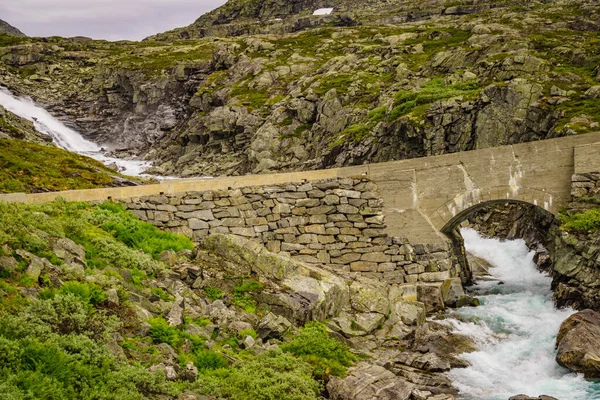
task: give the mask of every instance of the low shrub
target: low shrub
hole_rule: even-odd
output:
[[[311,366],[304,362],[290,355],[275,351],[270,351],[261,356],[248,359],[241,359],[228,369],[219,369],[201,374],[196,384],[196,390],[204,394],[214,396],[220,399],[251,400],[272,400],[276,399],[297,400],[317,400],[322,389],[322,385],[313,379]]]
[[[97,306],[106,302],[107,298],[107,294],[99,287],[92,283],[81,283],[73,281],[74,282],[67,282],[60,288],[60,292],[64,294],[72,294],[80,298],[84,303],[89,304],[93,306]]]
[[[153,318],[147,321],[151,325],[151,329],[150,333],[153,340],[155,344],[166,343],[174,347],[175,347],[179,338],[179,334],[177,329],[169,325],[164,319],[160,318]]]
[[[221,355],[213,351],[207,350],[200,350],[195,353],[194,362],[199,371],[214,370],[225,368],[228,366],[228,361]]]
[[[282,344],[281,348],[284,352],[288,352],[301,358],[311,364],[315,370],[315,375],[321,378],[327,378],[329,375],[342,376],[346,373],[347,368],[357,359],[355,355],[350,352],[347,346],[328,336],[326,325],[316,322],[312,322],[305,325],[291,341]]]

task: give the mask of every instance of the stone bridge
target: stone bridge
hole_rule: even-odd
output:
[[[527,202],[554,214],[571,200],[573,175],[600,171],[600,132],[582,135],[445,155],[336,169],[210,179],[175,180],[153,185],[35,194],[16,194],[0,195],[0,202],[47,202],[59,197],[72,201],[121,201],[139,217],[161,227],[186,234],[197,240],[214,233],[231,233],[262,242],[270,251],[286,253],[300,261],[338,268],[399,284],[443,282],[455,277],[469,278],[463,262],[452,255],[453,247],[447,234],[472,212],[493,202]]]
[[[360,178],[367,179],[377,184],[383,201],[388,232],[393,235],[408,237],[423,243],[438,242],[441,235],[472,211],[488,203],[509,201],[532,203],[554,214],[571,199],[571,179],[573,174],[600,171],[600,132],[581,135],[444,155],[335,169],[208,179],[186,179],[166,181],[160,184],[132,187],[68,191],[36,194],[25,194],[21,193],[0,195],[0,201],[35,203],[47,202],[59,197],[72,201],[87,201],[120,200],[145,196],[230,189],[345,178]]]

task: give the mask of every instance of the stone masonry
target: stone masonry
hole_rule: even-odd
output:
[[[596,204],[600,203],[600,172],[587,172],[585,173],[575,173],[572,177],[571,202],[569,206],[571,208],[588,208],[592,204]]]
[[[367,179],[339,178],[329,180],[291,184],[242,188],[169,195],[159,195],[128,199],[124,203],[136,216],[161,228],[167,228],[200,241],[209,234],[219,233],[239,235],[259,241],[273,252],[286,254],[297,261],[323,266],[330,269],[348,271],[396,284],[423,282],[442,282],[461,275],[459,265],[453,261],[448,243],[432,244],[410,244],[407,239],[388,236],[382,211],[384,205],[378,193],[377,185]]]

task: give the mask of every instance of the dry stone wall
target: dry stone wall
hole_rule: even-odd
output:
[[[287,254],[293,259],[306,263],[324,266],[330,269],[347,271],[397,284],[421,282],[442,282],[460,275],[459,266],[453,259],[448,243],[422,245],[409,243],[407,239],[389,236],[386,232],[385,220],[382,212],[384,204],[379,195],[377,185],[367,179],[340,178],[336,179],[313,182],[187,193],[183,194],[150,196],[128,199],[124,203],[136,216],[157,226],[188,235],[196,241],[200,241],[211,233],[232,234],[253,239],[265,245],[270,252]]]
[[[592,204],[600,202],[600,172],[590,172],[586,173],[577,173],[572,175],[571,194],[572,199],[569,208],[588,208],[592,202]]]

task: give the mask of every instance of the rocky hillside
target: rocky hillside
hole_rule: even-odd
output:
[[[344,272],[337,274],[271,253],[258,244],[238,236],[215,234],[195,246],[188,238],[167,233],[136,219],[115,202],[96,205],[59,201],[41,205],[0,205],[0,350],[2,388],[6,398],[153,399],[317,400],[323,397],[342,400],[409,399],[453,400],[456,390],[442,372],[468,365],[455,354],[473,350],[473,345],[463,337],[449,333],[450,328],[425,319],[426,308],[422,302],[403,300],[406,294],[383,283]]]
[[[600,7],[596,1],[577,0],[541,2],[504,1],[484,2],[460,2],[375,1],[362,8],[350,0],[336,2],[340,12],[329,17],[339,20],[320,23],[321,18],[307,15],[322,3],[312,1],[280,2],[233,1],[200,19],[181,36],[169,34],[142,43],[93,41],[84,39],[20,39],[0,46],[0,83],[18,92],[29,94],[79,128],[87,136],[120,152],[133,153],[156,161],[155,173],[184,176],[238,174],[324,168],[433,155],[595,131],[600,121],[600,56],[598,38]],[[248,21],[255,21],[257,15],[262,19],[283,17],[283,29],[244,30]],[[286,20],[303,17],[307,22],[288,29]],[[343,18],[342,10],[355,10],[352,17]],[[235,28],[252,35],[236,36]]]
[[[23,37],[26,36],[26,35],[16,28],[12,26],[6,22],[2,20],[0,20],[0,35],[17,36]]]

